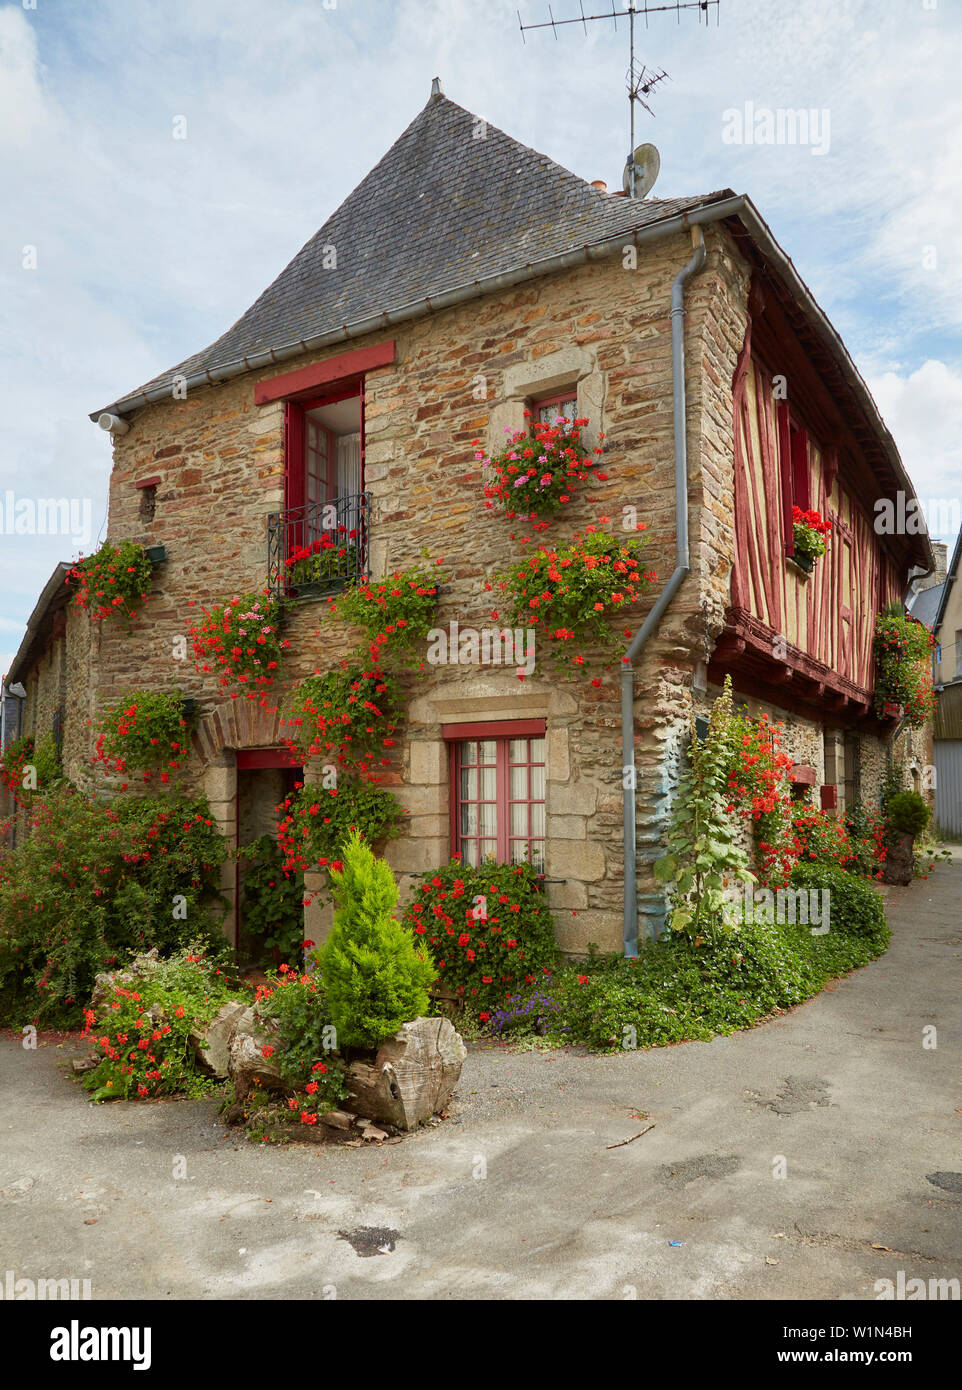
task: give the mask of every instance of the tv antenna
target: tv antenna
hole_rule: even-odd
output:
[[[697,11],[699,24],[703,16],[707,27],[711,10],[715,9],[716,23],[720,21],[720,0],[677,0],[673,3],[652,4],[647,0],[625,0],[624,9],[616,8],[614,0],[610,9],[601,13],[585,15],[583,0],[579,0],[580,16],[556,20],[549,3],[549,21],[526,24],[518,16],[523,42],[528,31],[550,28],[557,41],[559,27],[580,23],[587,35],[589,23],[611,19],[617,32],[619,18],[628,19],[629,37],[629,66],[626,76],[630,113],[630,150],[625,169],[625,192],[631,197],[644,197],[653,184],[658,171],[659,160],[654,145],[635,146],[635,105],[639,104],[654,117],[653,111],[647,100],[658,83],[669,78],[665,71],[648,69],[635,55],[635,18],[644,16],[646,29],[651,14],[674,12],[680,24],[682,11]]]

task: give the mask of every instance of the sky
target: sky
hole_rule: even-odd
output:
[[[41,590],[58,561],[92,551],[104,534],[111,445],[87,415],[213,341],[244,311],[371,168],[423,106],[438,75],[447,96],[580,175],[618,188],[628,145],[627,20],[519,34],[518,23],[548,19],[544,0],[0,0],[0,673],[7,670]],[[956,0],[723,0],[707,26],[685,11],[638,20],[639,57],[670,75],[653,92],[654,118],[640,111],[636,139],[656,142],[662,159],[655,195],[670,197],[730,188],[752,199],[841,335],[872,391],[923,502],[958,501],[962,488],[962,269],[957,230],[962,224],[962,17]],[[66,535],[13,534],[10,502],[47,497],[76,500]],[[764,138],[785,110],[809,112],[807,142]],[[579,0],[551,0],[556,19],[579,14]],[[624,7],[628,0],[584,0],[586,14]]]

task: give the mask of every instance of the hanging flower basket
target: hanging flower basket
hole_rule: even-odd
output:
[[[818,511],[804,510],[794,505],[792,510],[794,554],[790,557],[798,567],[807,573],[811,573],[816,560],[826,553],[825,537],[833,530],[831,521],[823,519]]]
[[[570,421],[561,416],[554,424],[531,420],[531,411],[525,411],[526,427],[512,435],[506,444],[488,459],[479,447],[475,457],[494,479],[483,487],[487,508],[502,507],[508,518],[540,519],[543,524],[562,507],[572,501],[582,485],[606,481],[607,474],[596,470],[603,448],[587,449],[581,439],[581,430],[590,423],[583,417]]]
[[[146,548],[145,555],[152,565],[156,566],[167,561],[167,551],[164,545],[159,544]]]
[[[928,627],[893,607],[877,618],[874,639],[874,651],[876,667],[875,688],[875,710],[885,718],[902,716],[910,727],[922,727],[935,709],[935,698],[933,688],[931,654],[935,639]]]

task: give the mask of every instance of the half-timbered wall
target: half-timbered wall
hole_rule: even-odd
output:
[[[772,376],[764,364],[751,356],[736,394],[735,429],[735,515],[737,540],[731,592],[733,615],[746,615],[771,632],[774,658],[778,659],[777,638],[827,669],[827,684],[848,683],[867,693],[873,685],[872,646],[875,617],[882,605],[901,596],[899,576],[872,528],[871,512],[847,489],[830,442],[815,440],[792,410],[775,399]],[[791,561],[791,508],[794,500],[812,507],[834,523],[825,553],[808,576]],[[807,498],[798,470],[807,471]]]

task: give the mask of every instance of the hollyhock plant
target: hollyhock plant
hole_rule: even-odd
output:
[[[197,669],[205,673],[217,672],[221,687],[239,686],[245,695],[255,698],[276,681],[279,672],[283,653],[289,649],[290,643],[278,635],[280,622],[283,615],[283,603],[265,592],[234,596],[224,604],[211,610],[203,609],[201,618],[192,622],[188,629]]]
[[[825,538],[833,529],[831,520],[824,520],[818,511],[801,509],[797,506],[792,507],[793,523],[794,549],[796,556],[811,562],[825,554],[826,548]]]
[[[157,773],[163,783],[169,782],[172,771],[178,771],[189,752],[188,741],[193,720],[185,714],[184,697],[177,692],[136,691],[128,694],[107,709],[104,715],[93,761],[103,765],[105,773],[122,773],[130,769],[142,769],[144,782]]]
[[[561,416],[553,423],[534,420],[530,411],[525,410],[526,428],[512,434],[504,447],[489,458],[479,447],[480,441],[474,440],[476,458],[494,479],[483,487],[488,510],[500,504],[509,518],[548,519],[571,501],[583,485],[606,480],[607,475],[596,470],[603,449],[600,444],[591,451],[582,444],[581,432],[590,422],[585,416],[571,420]]]
[[[66,582],[74,588],[73,607],[87,612],[92,622],[102,621],[115,617],[123,618],[129,626],[150,593],[153,567],[144,547],[130,541],[123,541],[118,547],[105,542],[94,555],[79,560],[67,573]]]
[[[506,601],[506,611],[492,613],[510,628],[533,627],[539,639],[551,642],[551,658],[558,668],[568,671],[585,665],[584,647],[594,646],[610,647],[618,641],[609,620],[638,602],[647,585],[657,577],[641,567],[640,558],[644,537],[621,540],[594,526],[588,526],[570,545],[557,549],[541,544],[497,584]]]

